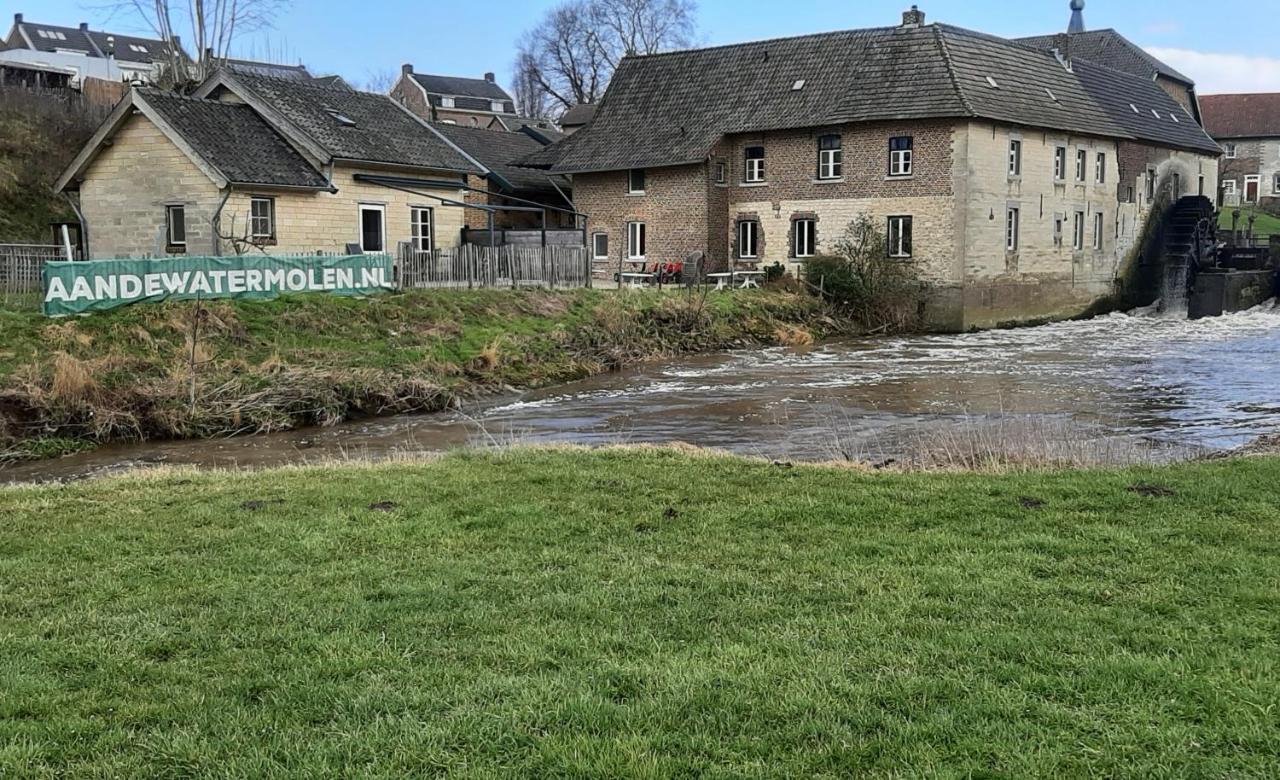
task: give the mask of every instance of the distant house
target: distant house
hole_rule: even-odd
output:
[[[435,128],[484,170],[480,175],[471,177],[470,183],[477,192],[468,192],[466,201],[497,209],[493,213],[494,227],[508,229],[530,229],[543,227],[543,213],[523,210],[527,208],[548,207],[545,212],[548,228],[575,228],[570,181],[565,177],[514,165],[515,161],[541,149],[551,142],[539,129],[525,126],[513,132],[439,123]],[[483,229],[488,226],[488,213],[480,209],[468,209],[466,222],[470,228]]]
[[[423,250],[458,245],[464,220],[463,200],[467,178],[484,172],[443,136],[387,96],[223,69],[187,98],[149,89],[132,89],[56,183],[56,190],[78,193],[89,257],[161,257],[185,254],[225,254],[250,247],[281,253],[393,252],[401,242]]]
[[[416,73],[411,64],[404,64],[400,75],[390,92],[392,97],[420,117],[432,121],[474,127],[489,127],[494,120],[518,121],[513,98],[501,87],[497,86],[494,73],[486,73],[482,79],[433,75]]]
[[[567,135],[575,132],[589,123],[596,113],[596,103],[583,103],[571,107],[560,117],[559,124],[563,132]]]
[[[18,13],[0,51],[0,68],[11,77],[19,75],[19,71],[48,73],[58,85],[79,89],[84,78],[95,78],[116,82],[156,82],[169,59],[169,44],[157,39],[91,30],[86,22],[75,28],[26,21],[23,14]],[[175,45],[181,47],[175,36]]]
[[[229,58],[221,62],[222,66],[235,73],[241,73],[253,76],[262,76],[316,83],[325,86],[345,88],[351,87],[340,75],[314,76],[305,65],[287,65],[269,62]]]
[[[1207,95],[1200,100],[1206,128],[1211,135],[1224,149],[1221,174],[1222,204],[1229,206],[1256,205],[1275,214],[1280,214],[1280,93]]]

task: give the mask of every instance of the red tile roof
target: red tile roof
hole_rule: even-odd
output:
[[[1200,104],[1205,127],[1214,139],[1280,137],[1280,92],[1259,94],[1241,94],[1207,95],[1200,97]]]

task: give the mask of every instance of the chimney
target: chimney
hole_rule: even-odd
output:
[[[86,32],[89,30],[89,25],[85,22],[79,22],[79,30]]]
[[[404,63],[402,66],[402,75],[411,75],[414,73],[414,69],[412,63]]]
[[[1069,71],[1072,69],[1072,39],[1070,34],[1062,33],[1057,33],[1054,37],[1053,53],[1060,63]]]
[[[491,72],[486,72],[484,75],[484,80],[490,83],[494,83],[496,78],[495,73]]]
[[[22,13],[14,13],[14,21],[15,25],[19,25],[23,23],[24,18]]]
[[[916,5],[912,5],[910,10],[904,12],[902,19],[902,27],[908,28],[921,27],[925,22],[926,16],[924,12],[920,11]]]

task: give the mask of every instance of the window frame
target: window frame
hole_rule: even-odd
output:
[[[891,215],[887,217],[886,244],[887,255],[890,259],[899,260],[911,259],[913,255],[913,215]],[[895,222],[897,227],[897,237],[896,248],[894,243],[895,229]]]
[[[250,237],[255,241],[261,241],[273,243],[276,241],[276,217],[275,198],[270,196],[263,196],[255,195],[250,197]],[[265,233],[260,233],[257,229],[258,220],[263,219],[255,213],[256,207],[262,203],[266,203],[268,212],[266,218],[269,230]]]
[[[185,212],[185,204],[166,204],[165,211],[166,246],[170,248],[180,248],[184,250],[187,246],[187,234]],[[180,239],[175,236],[174,225],[180,225],[182,234]],[[181,219],[175,221],[174,216],[175,211],[181,214]]]
[[[1054,169],[1054,178],[1055,182],[1064,182],[1068,179],[1066,175],[1067,169],[1067,156],[1068,148],[1065,146],[1055,146]]]
[[[1086,149],[1082,148],[1078,148],[1076,152],[1075,183],[1082,184],[1087,181],[1088,153]]]
[[[1075,210],[1073,217],[1073,242],[1072,247],[1074,252],[1082,252],[1084,249],[1085,235],[1085,212],[1082,210]]]
[[[1104,248],[1104,240],[1105,218],[1103,212],[1097,210],[1094,214],[1094,234],[1093,249],[1101,252]]]
[[[1107,156],[1105,152],[1097,152],[1095,158],[1095,183],[1100,184],[1106,184],[1107,180],[1106,170],[1107,164]]]
[[[604,231],[594,231],[591,236],[592,260],[609,260],[608,238],[609,239],[608,233]],[[599,239],[604,239],[604,254],[599,253]]]
[[[816,256],[816,224],[817,220],[813,217],[797,217],[792,220],[792,257],[796,259],[809,259]],[[804,239],[805,251],[801,252],[802,236]],[[802,225],[807,225],[807,230],[802,230]]]
[[[759,240],[760,222],[755,219],[743,219],[738,221],[737,252],[737,258],[745,260],[759,260]],[[750,234],[751,254],[744,253],[744,245],[746,236]],[[750,230],[746,229],[751,226]]]
[[[372,254],[385,253],[387,249],[386,204],[362,203],[357,203],[358,221],[358,236],[362,254]],[[381,247],[375,250],[368,249],[365,245],[364,215],[366,211],[379,213],[380,219],[380,231]]]
[[[1020,245],[1020,206],[1006,206],[1006,252],[1017,252]]]
[[[727,184],[727,163],[723,161],[718,161],[715,163],[714,176],[714,180],[716,184],[721,185]]]
[[[1280,173],[1274,173],[1273,176],[1273,194],[1280,195]]]
[[[419,206],[410,206],[410,243],[416,252],[432,252],[434,248],[435,226],[433,207]],[[419,217],[424,212],[427,217],[426,224],[425,247],[423,246],[422,223]]]
[[[1238,159],[1238,146],[1234,143],[1224,143],[1223,146],[1225,159]]]
[[[889,139],[889,163],[888,176],[896,178],[902,178],[912,176],[914,171],[914,140],[913,136],[894,136]],[[895,148],[896,142],[906,142],[901,148]]]
[[[647,226],[644,221],[627,221],[627,260],[647,260]],[[639,248],[639,253],[634,252],[635,248]]]
[[[745,146],[743,155],[744,163],[743,182],[749,184],[757,184],[766,182],[765,155],[765,147],[760,145]],[[759,150],[759,157],[751,156],[752,150]]]
[[[646,185],[647,183],[646,170],[642,168],[635,168],[627,170],[627,195],[642,195],[646,194]],[[640,188],[635,187],[637,175],[639,179]]]
[[[1066,219],[1065,215],[1060,213],[1055,213],[1053,221],[1053,242],[1055,247],[1062,248],[1064,241],[1065,225]]]
[[[1224,195],[1234,195],[1238,194],[1238,179],[1224,179],[1222,183]]]
[[[1019,178],[1022,173],[1022,160],[1023,144],[1021,138],[1011,138],[1009,141],[1008,154],[1008,178]]]
[[[817,178],[824,181],[837,180],[843,178],[843,140],[841,135],[837,133],[827,133],[817,137],[818,149],[818,171]],[[824,147],[824,142],[834,138],[835,147]]]

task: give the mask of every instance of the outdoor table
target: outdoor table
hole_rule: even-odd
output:
[[[654,273],[636,272],[624,272],[620,274],[623,281],[627,283],[629,288],[634,289],[640,289],[647,283],[653,281],[656,277]]]
[[[719,272],[717,273],[710,273],[706,274],[708,279],[714,279],[716,282],[716,290],[722,290],[727,287],[733,274],[729,272]]]
[[[742,277],[742,283],[739,285],[741,289],[755,288],[759,288],[758,277],[763,277],[766,272],[755,270],[748,270],[744,271],[737,271],[733,272],[733,277]]]

